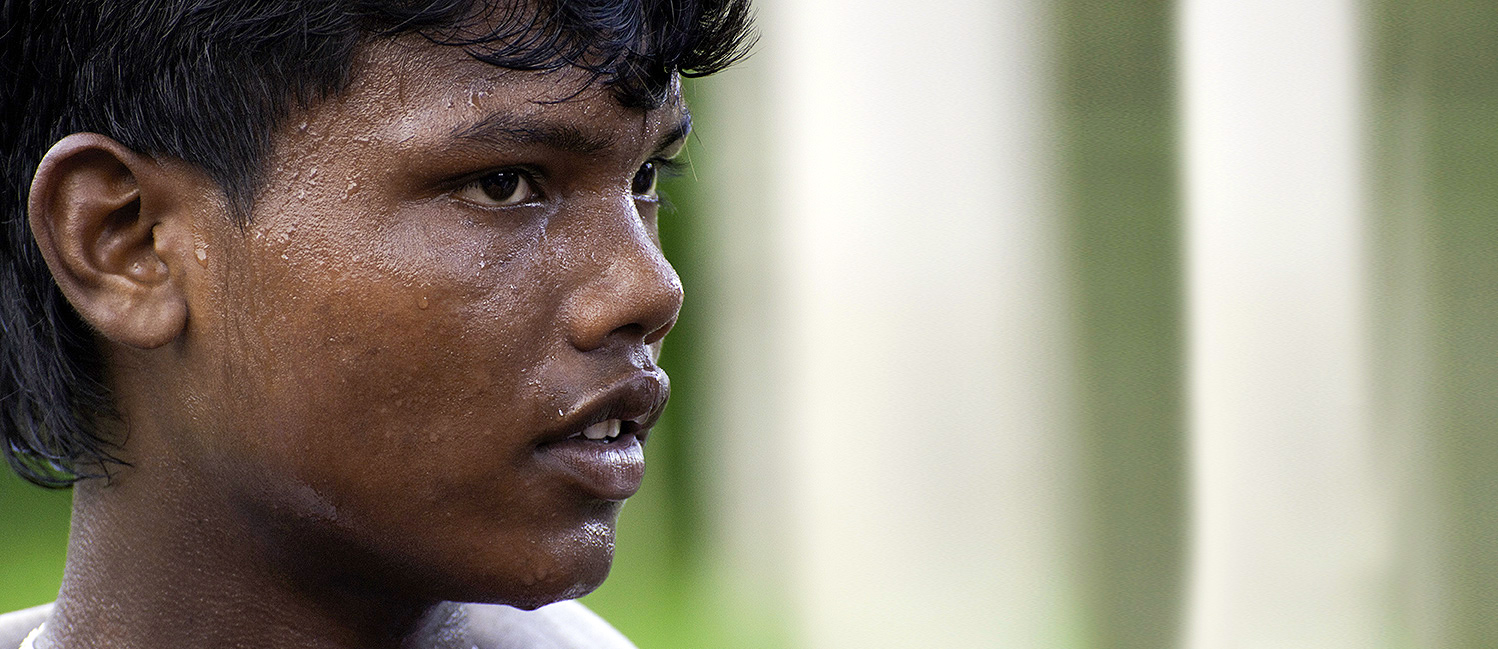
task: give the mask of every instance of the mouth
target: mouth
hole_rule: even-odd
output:
[[[609,419],[591,425],[583,430],[568,437],[567,440],[584,440],[606,444],[620,443],[622,436],[632,436],[643,444],[639,431],[643,430],[639,422],[632,420]],[[629,437],[625,437],[623,441],[629,441]]]
[[[559,424],[537,444],[537,454],[543,462],[552,466],[588,495],[604,501],[621,501],[635,494],[642,485],[644,470],[643,446],[651,428],[659,418],[669,396],[669,385],[663,372],[657,370],[638,373],[576,403],[570,410],[559,412]]]

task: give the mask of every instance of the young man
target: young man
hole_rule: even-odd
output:
[[[96,0],[4,0],[0,146],[5,156],[0,239],[0,422],[10,465],[38,484],[74,485],[73,525],[63,586],[56,604],[0,617],[0,647],[618,647],[630,643],[576,603],[557,604],[595,589],[609,570],[618,507],[641,483],[645,437],[668,397],[666,377],[654,363],[681,304],[681,286],[658,245],[656,180],[691,128],[677,76],[716,72],[745,51],[748,14],[743,0],[573,0],[494,2],[451,0]]]

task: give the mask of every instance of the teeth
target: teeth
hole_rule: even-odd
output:
[[[612,439],[617,437],[620,433],[621,429],[621,421],[617,419],[610,419],[590,426],[581,433],[586,439],[595,440]]]

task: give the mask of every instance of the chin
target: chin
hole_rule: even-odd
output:
[[[592,592],[603,582],[601,578],[590,582],[574,584],[570,587],[559,589],[547,589],[543,591],[526,593],[518,597],[506,597],[482,603],[501,604],[524,610],[534,610],[557,602],[579,598]]]
[[[561,601],[579,598],[591,592],[600,586],[607,576],[611,562],[606,560],[600,568],[590,565],[583,569],[552,575],[543,580],[523,583],[488,584],[491,587],[468,592],[468,597],[446,597],[451,601],[506,605],[525,610],[531,610]]]
[[[493,548],[500,553],[487,570],[480,568],[469,574],[483,578],[469,582],[463,596],[444,598],[448,600],[507,605],[529,610],[560,601],[582,597],[599,587],[609,574],[613,562],[614,534],[613,525],[598,525],[575,531],[536,545],[541,546],[544,551],[520,558],[509,548]]]
[[[599,561],[588,560],[585,564],[564,567],[562,572],[547,575],[545,579],[520,584],[518,590],[511,585],[503,597],[489,603],[503,604],[526,610],[530,610],[560,601],[579,598],[598,588],[608,575],[612,562],[612,557],[608,556]]]

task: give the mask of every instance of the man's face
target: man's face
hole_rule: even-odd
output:
[[[191,313],[186,345],[198,360],[181,395],[190,429],[173,443],[237,509],[260,525],[269,551],[305,557],[309,569],[346,568],[355,580],[393,580],[391,588],[420,589],[432,597],[535,605],[584,593],[601,582],[611,561],[615,520],[623,499],[638,490],[644,465],[640,440],[667,398],[666,376],[655,365],[660,342],[681,308],[681,284],[659,249],[652,171],[681,147],[686,112],[678,97],[649,112],[623,108],[596,85],[569,99],[585,81],[576,70],[549,75],[499,70],[452,49],[413,38],[370,46],[355,66],[350,90],[291,118],[278,134],[248,228],[241,231],[218,215],[202,218],[198,232],[204,280],[189,286]],[[621,433],[597,442],[579,435],[599,421],[588,434]]]

